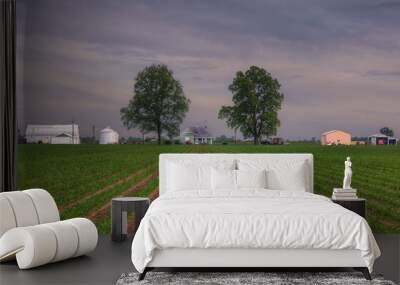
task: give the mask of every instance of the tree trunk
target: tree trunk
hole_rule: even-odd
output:
[[[254,145],[257,145],[258,143],[258,137],[257,126],[257,122],[258,121],[254,120],[253,132],[254,138],[253,143],[254,141]]]
[[[157,130],[158,142],[159,146],[161,143],[161,125],[159,124],[157,126]]]
[[[257,136],[255,134],[254,138],[253,143],[254,141],[254,145],[257,145],[259,141]]]
[[[158,145],[161,145],[161,133],[158,129],[157,136],[158,134]]]

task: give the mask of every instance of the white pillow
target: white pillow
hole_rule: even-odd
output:
[[[262,170],[238,170],[236,171],[237,175],[237,187],[240,188],[267,188],[267,179],[266,170],[264,169]]]
[[[214,191],[217,190],[227,190],[231,191],[236,189],[236,170],[226,169],[220,169],[212,168],[211,172],[212,174],[212,179],[211,177],[212,184],[212,188]]]
[[[170,163],[168,165],[168,173],[167,186],[168,190],[173,191],[198,190],[211,190],[211,167],[207,166],[192,165],[188,166],[182,164]]]
[[[267,173],[268,189],[279,190],[302,191],[306,192],[305,162],[304,162],[302,163],[295,164],[290,167],[283,168],[281,169],[277,168],[268,170]]]
[[[178,158],[167,161],[167,165],[171,164],[171,163],[175,164],[184,165],[185,167],[200,166],[207,166],[212,167],[218,169],[232,169],[232,170],[236,169],[236,159],[214,159],[203,156],[205,154],[196,155],[194,153],[192,158]]]
[[[266,169],[267,189],[278,190],[306,191],[307,185],[308,183],[306,177],[306,162],[302,160],[301,161],[297,160],[271,159],[241,159],[237,161],[238,165],[238,169],[251,171],[258,170]]]

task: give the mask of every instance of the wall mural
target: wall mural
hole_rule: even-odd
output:
[[[334,188],[343,187],[344,160],[351,156],[351,187],[357,189],[357,196],[367,199],[367,218],[374,232],[400,233],[400,166],[399,127],[400,84],[398,28],[400,24],[399,4],[373,1],[298,1],[251,1],[119,1],[89,0],[85,1],[19,0],[17,10],[18,121],[19,135],[18,158],[18,189],[45,188],[54,196],[64,219],[79,216],[92,218],[102,233],[110,232],[110,199],[116,196],[136,196],[156,198],[158,194],[158,154],[168,152],[232,152],[313,153],[315,162],[314,189],[316,193],[330,197]]]

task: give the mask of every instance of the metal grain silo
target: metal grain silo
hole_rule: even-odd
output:
[[[102,144],[118,144],[119,140],[119,136],[117,132],[116,132],[112,129],[109,127],[107,127],[100,131],[100,136],[99,143]]]

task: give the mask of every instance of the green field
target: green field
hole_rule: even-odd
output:
[[[342,184],[345,156],[351,156],[353,163],[353,187],[358,189],[359,196],[367,199],[367,218],[374,232],[400,233],[400,146],[321,146],[317,144],[294,143],[287,145],[278,146],[228,145],[75,145],[18,145],[18,189],[34,188],[45,188],[54,196],[64,218],[79,216],[95,217],[95,221],[101,233],[109,232],[110,222],[108,203],[112,197],[120,195],[147,196],[155,190],[158,184],[158,154],[163,153],[185,152],[242,153],[314,153],[314,193],[330,196],[333,188]]]

